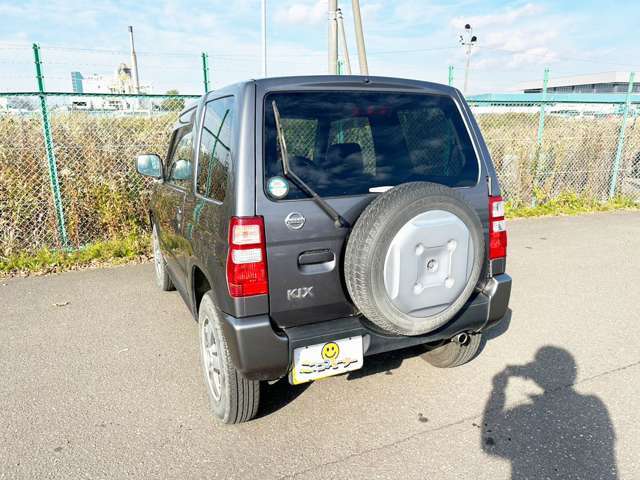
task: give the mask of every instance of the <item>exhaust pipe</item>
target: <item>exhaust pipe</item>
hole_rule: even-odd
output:
[[[455,336],[453,339],[455,342],[461,345],[465,345],[468,343],[469,339],[469,335],[465,332],[464,332]]]

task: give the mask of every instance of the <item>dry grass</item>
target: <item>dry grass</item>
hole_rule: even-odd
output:
[[[147,227],[146,208],[149,183],[135,172],[133,160],[138,153],[165,153],[176,112],[164,112],[147,116],[97,115],[86,112],[54,112],[51,116],[56,159],[70,248],[79,248],[86,245],[141,234]],[[477,118],[497,169],[505,195],[513,211],[526,212],[534,197],[540,209],[549,203],[551,212],[558,206],[554,199],[567,199],[566,194],[595,205],[606,201],[620,123],[620,116],[588,117],[574,118],[551,114],[547,115],[542,149],[537,147],[536,138],[539,116],[535,113],[478,113]],[[0,119],[0,261],[18,255],[63,248],[58,238],[40,118],[35,114],[29,116],[3,115]],[[624,185],[627,177],[635,175],[633,163],[640,149],[640,128],[636,128],[635,118],[630,120],[621,172],[620,185]],[[638,200],[639,193],[622,189],[621,193]]]

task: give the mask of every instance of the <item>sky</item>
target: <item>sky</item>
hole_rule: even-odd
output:
[[[640,15],[640,2],[612,1],[504,1],[360,0],[361,5],[370,74],[411,78],[446,83],[449,65],[454,65],[454,85],[463,88],[465,53],[459,42],[465,23],[471,24],[478,39],[471,58],[468,93],[506,92],[515,91],[525,82],[541,80],[544,68],[549,66],[552,78],[599,72],[640,70],[636,44],[636,25]],[[213,88],[261,75],[260,0],[192,1],[163,0],[130,2],[115,0],[97,0],[86,2],[77,0],[19,1],[0,0],[0,91],[22,91],[35,89],[31,43],[41,43],[46,88],[51,91],[71,91],[70,71],[112,75],[121,62],[129,63],[127,26],[133,24],[142,84],[150,84],[155,94],[176,88],[182,93],[201,94],[203,89],[200,52],[208,51]],[[267,0],[268,76],[323,74],[327,72],[327,0]],[[345,19],[348,46],[354,73],[359,71],[350,0],[339,0]]]

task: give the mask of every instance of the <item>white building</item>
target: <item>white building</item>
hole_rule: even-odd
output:
[[[630,72],[603,72],[599,73],[575,76],[553,77],[549,78],[547,86],[547,93],[553,93],[626,93],[628,89]],[[538,93],[542,92],[543,84],[543,80],[532,82],[527,82],[521,86],[523,93]],[[633,93],[640,92],[640,83],[636,81],[633,88]]]
[[[83,76],[77,72],[72,72],[72,84],[75,91],[78,91],[78,82],[81,82],[80,88],[83,93],[88,94],[137,94],[132,77],[131,68],[122,62],[118,67],[114,75],[110,77],[95,73],[87,76]],[[141,107],[141,100],[133,98],[122,97],[118,98],[110,97],[88,96],[74,98],[72,102],[72,108],[76,109],[99,110],[133,110],[146,109]],[[140,94],[148,94],[152,93],[152,85],[140,85]]]

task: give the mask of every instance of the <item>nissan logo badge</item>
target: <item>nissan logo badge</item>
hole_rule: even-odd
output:
[[[285,223],[290,230],[299,230],[304,226],[305,222],[305,217],[301,213],[295,212],[290,212],[285,219]]]

